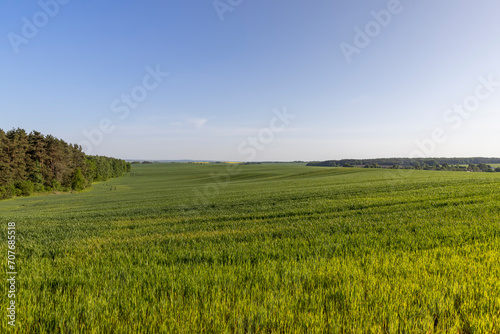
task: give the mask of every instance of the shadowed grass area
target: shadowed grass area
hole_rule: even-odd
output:
[[[18,281],[18,327],[9,331],[20,333],[110,333],[133,332],[211,333],[294,332],[309,333],[460,332],[500,332],[500,175],[493,173],[474,173],[307,167],[299,164],[271,164],[240,166],[180,164],[134,165],[131,175],[98,184],[85,193],[24,198],[0,202],[2,253],[6,255],[7,221],[16,221]],[[0,305],[7,305],[7,286],[3,284]],[[7,331],[6,319],[0,322],[0,331]]]

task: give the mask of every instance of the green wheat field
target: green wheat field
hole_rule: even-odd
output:
[[[132,171],[123,177],[96,184],[89,190],[80,193],[38,196],[0,201],[1,252],[5,269],[7,262],[7,223],[16,222],[17,308],[16,328],[7,325],[7,280],[2,286],[0,305],[3,311],[0,333],[25,333],[500,333],[500,173],[476,173],[428,171],[307,167],[302,164],[225,165],[221,164],[153,164],[133,166]]]

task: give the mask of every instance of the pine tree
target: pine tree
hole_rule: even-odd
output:
[[[46,143],[45,138],[40,132],[32,131],[28,136],[29,145],[28,154],[30,158],[30,163],[27,167],[28,177],[33,183],[38,184],[43,184],[45,179],[48,175],[48,171],[44,168],[48,158],[46,151]]]
[[[50,189],[62,190],[67,189],[81,190],[90,185],[95,180],[106,180],[111,177],[120,176],[131,167],[123,160],[97,156],[86,156],[79,145],[71,145],[62,140],[49,135],[45,136],[35,130],[28,135],[26,131],[18,128],[11,130],[6,133],[0,129],[0,198],[7,198],[17,195],[30,195],[33,191],[38,192]]]
[[[27,155],[28,143],[28,138],[24,129],[18,129],[7,132],[7,137],[9,140],[9,145],[8,154],[10,159],[9,163],[12,171],[12,175],[15,180],[23,181],[27,179],[27,167],[31,162]]]
[[[0,187],[6,186],[11,183],[12,183],[13,179],[12,174],[12,170],[9,161],[10,161],[9,150],[9,141],[4,131],[0,129]]]

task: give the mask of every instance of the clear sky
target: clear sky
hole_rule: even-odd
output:
[[[144,0],[69,0],[14,1],[0,2],[0,128],[7,130],[18,127],[54,135],[71,143],[80,143],[88,153],[131,159],[270,160],[325,160],[329,159],[424,156],[500,156],[500,19],[500,1],[422,0],[359,1],[337,0]]]

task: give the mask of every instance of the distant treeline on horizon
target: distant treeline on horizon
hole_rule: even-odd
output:
[[[338,167],[354,167],[354,166],[370,168],[397,168],[412,169],[435,170],[454,170],[494,172],[500,172],[500,168],[493,168],[490,164],[500,164],[500,158],[490,158],[477,157],[473,158],[390,158],[368,159],[350,159],[334,160],[311,162],[306,165],[309,166]]]
[[[27,134],[25,130],[17,128],[6,132],[0,128],[0,199],[10,198],[14,196],[28,196],[35,192],[38,193],[56,191],[82,190],[90,185],[95,181],[104,181],[110,178],[121,176],[130,169],[130,164],[123,160],[100,156],[87,156],[79,145],[68,143],[51,135],[43,135],[36,131]]]

